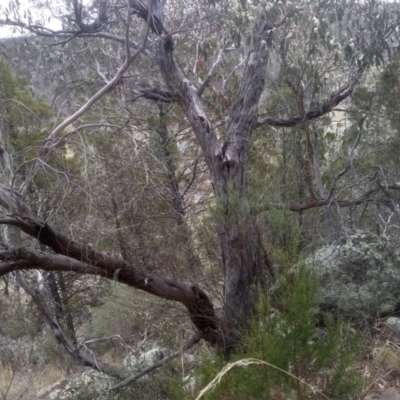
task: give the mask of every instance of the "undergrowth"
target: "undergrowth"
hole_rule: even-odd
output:
[[[365,354],[366,348],[362,335],[348,324],[328,314],[321,316],[318,311],[318,288],[314,272],[300,262],[296,267],[296,273],[284,273],[278,284],[268,295],[260,295],[256,311],[247,331],[241,333],[243,343],[227,362],[221,354],[204,361],[200,368],[194,373],[196,386],[191,392],[187,386],[175,384],[174,391],[176,398],[196,399],[200,390],[212,382],[201,397],[206,399],[259,400],[290,400],[315,399],[347,400],[360,398],[364,383],[360,371],[356,369],[357,361]]]

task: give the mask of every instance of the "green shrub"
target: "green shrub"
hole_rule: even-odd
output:
[[[325,314],[322,325],[317,316],[317,305],[316,301],[317,285],[314,274],[299,263],[296,273],[286,273],[280,280],[279,287],[268,297],[261,295],[256,314],[247,332],[242,333],[243,344],[230,359],[228,363],[238,363],[223,375],[219,384],[205,394],[205,399],[259,399],[330,399],[335,400],[356,398],[363,386],[363,381],[355,366],[357,358],[361,356],[365,348],[361,336],[349,324]],[[215,360],[209,359],[196,371],[197,379],[197,392],[208,384],[227,364],[222,355],[218,355]],[[179,395],[186,398],[196,398],[182,390]]]
[[[41,367],[47,364],[52,364],[57,367],[61,370],[69,371],[74,364],[74,360],[72,359],[61,345],[55,338],[53,332],[48,329],[35,339],[36,344],[35,347],[31,354],[30,361],[32,364],[37,365]]]

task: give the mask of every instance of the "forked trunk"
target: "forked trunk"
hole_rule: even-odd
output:
[[[252,288],[261,275],[257,244],[256,231],[247,196],[247,181],[246,168],[251,135],[256,126],[258,103],[265,84],[267,61],[267,48],[271,41],[272,29],[266,21],[260,25],[254,35],[253,48],[249,54],[236,100],[231,110],[226,126],[225,141],[221,143],[204,109],[201,94],[185,77],[182,71],[174,61],[172,39],[168,38],[160,48],[158,61],[165,80],[172,92],[178,95],[181,107],[192,128],[201,147],[209,170],[220,213],[218,224],[218,233],[223,262],[224,282],[224,296],[223,317],[219,324],[223,337],[216,341],[223,346],[226,354],[237,344],[237,331],[245,325],[254,309],[254,300],[252,294]],[[153,6],[159,6],[158,20],[163,26],[164,22],[161,3],[157,2]]]

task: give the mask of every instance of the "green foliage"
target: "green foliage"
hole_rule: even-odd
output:
[[[47,330],[36,338],[36,345],[31,355],[31,363],[42,366],[46,364],[52,364],[56,365],[59,369],[67,370],[73,363],[72,358],[67,354],[65,350],[55,338],[53,332],[49,330]]]
[[[170,400],[169,391],[169,386],[168,373],[161,373],[151,377],[151,383],[149,382],[133,385],[128,386],[119,390],[114,394],[112,394],[106,399],[111,400],[144,400],[142,399],[151,400]]]
[[[360,335],[354,332],[349,325],[328,315],[323,316],[323,328],[317,318],[317,284],[314,273],[310,271],[300,262],[297,266],[296,273],[285,273],[269,297],[261,295],[256,314],[250,324],[249,330],[243,333],[243,346],[229,359],[231,363],[245,359],[255,359],[264,361],[270,365],[251,365],[244,367],[235,367],[223,376],[219,385],[205,396],[206,399],[319,399],[328,398],[332,400],[356,398],[363,385],[361,377],[354,367],[355,360],[363,354],[364,346]],[[227,364],[222,355],[217,355],[216,359],[210,359],[203,364],[196,373],[198,380],[198,389],[205,387],[220,371]],[[292,256],[283,254],[283,259],[292,260]],[[186,393],[186,398],[192,398]]]
[[[293,223],[292,216],[288,210],[284,209],[277,209],[271,208],[267,214],[268,234],[270,238],[270,244],[275,250],[275,252],[279,250],[281,246],[286,246],[296,240],[298,233],[296,225]]]
[[[400,92],[400,80],[399,76],[400,70],[400,57],[397,55],[391,62],[387,64],[380,74],[376,89],[380,104],[385,107],[385,112],[393,128],[400,132],[400,117],[398,103]]]
[[[39,139],[43,139],[49,134],[43,130],[44,123],[51,117],[51,111],[47,105],[43,98],[36,98],[28,87],[27,81],[23,78],[14,76],[8,63],[0,58],[0,113],[4,121],[4,126],[9,136],[14,152],[19,152],[34,144],[37,145]]]
[[[136,333],[140,326],[144,326],[146,321],[146,313],[142,311],[141,307],[144,299],[142,299],[138,308],[132,306],[138,302],[138,294],[130,288],[119,285],[109,288],[109,294],[102,298],[103,302],[101,306],[97,307],[92,310],[92,321],[84,328],[88,335],[101,337],[102,336],[111,336],[117,333],[125,340],[129,339],[132,335]]]
[[[249,214],[246,211],[246,206],[249,207],[246,203],[236,191],[231,188],[235,184],[231,181],[228,185],[227,193],[223,196],[217,197],[216,204],[214,210],[214,216],[216,220],[220,223],[225,225],[234,224],[240,224],[244,222],[244,218]]]
[[[33,338],[37,335],[41,328],[42,321],[40,315],[34,312],[34,304],[26,298],[21,299],[18,293],[12,291],[7,295],[2,295],[0,299],[0,319],[3,321],[0,327],[0,335],[12,338],[14,339],[26,336]]]

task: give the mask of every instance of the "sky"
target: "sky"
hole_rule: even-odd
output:
[[[28,22],[28,12],[30,12],[31,16],[34,21],[38,21],[44,19],[46,20],[46,26],[56,29],[61,27],[61,23],[52,17],[50,11],[44,9],[38,10],[32,6],[32,0],[2,0],[0,7],[0,19],[5,19],[7,15],[7,9],[9,12],[9,17],[11,20],[14,14],[13,10],[18,12],[23,18],[23,22]],[[15,29],[15,28],[0,26],[0,38],[22,36],[23,34],[20,29]]]
[[[61,29],[61,23],[52,14],[49,7],[45,4],[51,4],[51,8],[60,10],[61,6],[65,2],[61,0],[0,0],[0,19],[5,19],[7,15],[7,9],[11,20],[15,10],[18,14],[23,17],[23,21],[28,23],[28,12],[30,12],[33,21],[45,21],[45,26],[53,30]],[[0,38],[23,36],[20,29],[16,29],[0,26]],[[85,4],[89,3],[91,0],[80,0]]]

